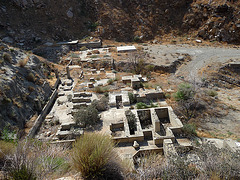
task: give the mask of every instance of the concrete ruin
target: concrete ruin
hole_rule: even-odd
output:
[[[164,152],[164,149],[172,149],[173,153],[175,153],[175,149],[173,144],[178,143],[176,140],[175,135],[180,133],[183,126],[181,122],[173,112],[172,107],[158,107],[160,108],[155,108],[136,110],[130,110],[135,115],[136,119],[136,127],[134,131],[135,132],[131,132],[127,118],[127,117],[123,118],[120,122],[110,124],[110,128],[113,140],[120,144],[125,143],[134,143],[135,140],[139,144],[139,149],[138,151],[142,152],[146,150],[147,151],[151,150],[155,152]]]
[[[142,87],[142,83],[147,82],[147,78],[143,78],[142,75],[134,75],[132,76],[123,76],[122,78],[122,82],[125,84],[131,84],[131,87],[134,89],[138,89]]]
[[[114,92],[109,94],[109,103],[110,107],[116,107],[118,108],[124,106],[130,106],[130,102],[128,94],[128,91],[122,91],[119,93]]]
[[[120,46],[118,47],[117,48],[117,52],[129,52],[136,51],[137,50],[135,46]]]
[[[142,88],[137,91],[133,91],[133,93],[137,101],[137,102],[141,102],[148,103],[152,101],[161,100],[159,99],[164,99],[165,97],[164,93],[161,88],[156,88],[156,90],[154,89],[142,89]]]

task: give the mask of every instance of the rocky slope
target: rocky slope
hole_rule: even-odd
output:
[[[26,121],[30,119],[36,112],[39,112],[46,102],[51,94],[51,88],[49,84],[46,80],[46,76],[49,76],[52,71],[47,62],[42,62],[35,56],[31,54],[27,54],[23,51],[16,48],[9,47],[5,44],[1,43],[0,46],[0,130],[9,124],[20,128],[24,127]]]
[[[48,42],[82,38],[87,35],[93,34],[98,35],[106,39],[115,39],[119,41],[146,40],[151,39],[158,35],[162,35],[168,33],[173,33],[176,35],[180,35],[184,33],[197,32],[194,34],[206,39],[224,41],[231,43],[239,43],[240,29],[240,2],[235,0],[177,0],[102,0],[70,0],[66,1],[62,0],[55,1],[43,0],[2,0],[0,3],[0,37],[6,42],[11,43],[26,49],[31,49],[36,46]]]

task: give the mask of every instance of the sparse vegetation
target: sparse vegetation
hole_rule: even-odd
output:
[[[151,101],[150,105],[148,105],[142,102],[140,102],[136,104],[137,109],[144,109],[149,108],[158,107],[158,105],[157,105],[152,102]]]
[[[64,158],[63,148],[59,146],[51,146],[45,143],[40,142],[36,141],[25,140],[18,142],[16,149],[14,152],[5,157],[5,163],[3,169],[6,176],[7,177],[15,180],[20,179],[44,179],[47,175],[52,173],[56,170],[63,170],[62,167],[66,168],[66,161]],[[61,162],[60,159],[64,159]]]
[[[80,48],[80,51],[85,51],[89,49],[85,46],[84,46]]]
[[[106,87],[102,87],[98,86],[94,88],[94,91],[97,93],[103,93],[108,92],[109,89]]]
[[[183,129],[184,134],[188,136],[197,136],[196,129],[196,125],[192,123],[188,123],[190,124],[184,124]]]
[[[209,96],[214,97],[218,95],[218,93],[214,90],[211,90],[207,91],[207,93]]]

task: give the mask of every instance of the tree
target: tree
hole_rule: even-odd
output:
[[[82,108],[74,115],[74,119],[76,123],[77,124],[81,125],[85,127],[96,125],[99,120],[98,110],[92,105],[91,105],[86,108]]]

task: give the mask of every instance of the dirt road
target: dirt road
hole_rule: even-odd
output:
[[[199,71],[203,68],[209,64],[220,63],[224,63],[231,59],[240,59],[240,49],[236,48],[220,47],[200,46],[180,45],[179,45],[151,45],[147,47],[147,50],[150,54],[150,56],[155,58],[154,61],[155,61],[159,64],[163,64],[166,63],[166,58],[170,61],[174,60],[169,58],[176,58],[176,54],[184,54],[186,53],[190,55],[192,59],[193,60],[187,63],[188,64],[183,64],[177,71],[175,75],[184,77],[184,79],[188,81],[192,81],[195,79],[196,82],[200,82],[203,76],[199,74]]]

